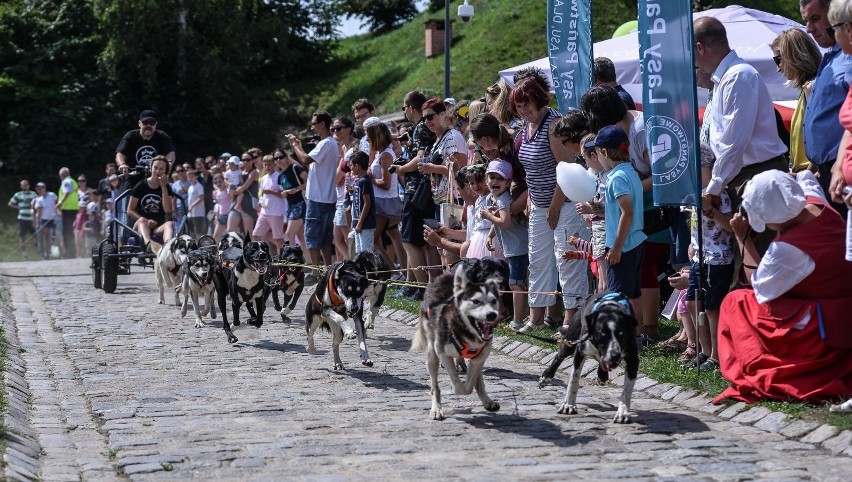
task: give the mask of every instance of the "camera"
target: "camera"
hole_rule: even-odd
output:
[[[458,7],[458,15],[463,22],[469,22],[474,14],[474,6],[468,4],[468,0],[465,0],[464,4]]]

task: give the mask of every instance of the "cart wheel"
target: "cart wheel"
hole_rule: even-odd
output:
[[[91,268],[92,272],[93,284],[94,288],[98,289],[102,288],[101,266],[100,259],[100,246],[98,245],[92,247],[91,262],[92,260]]]
[[[116,256],[112,256],[117,253],[116,245],[111,242],[107,242],[102,245],[100,256],[102,270],[102,286],[105,293],[113,293],[117,286],[117,282],[119,266],[119,258]]]

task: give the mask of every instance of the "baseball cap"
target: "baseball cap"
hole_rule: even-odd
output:
[[[113,180],[117,180],[119,179],[118,175],[114,174],[113,174],[108,177],[108,182],[111,182]]]
[[[45,187],[46,189],[46,184],[43,182],[38,182],[36,185],[36,187]]]
[[[615,149],[627,151],[629,148],[629,143],[627,135],[620,127],[613,125],[602,128],[597,135],[595,140],[584,144],[588,148],[597,147],[611,149]]]
[[[140,121],[152,120],[157,121],[156,117],[156,113],[152,110],[145,110],[140,113],[139,118]]]
[[[486,174],[490,173],[494,173],[499,175],[505,179],[511,180],[513,175],[513,170],[512,166],[509,162],[499,159],[490,161],[488,165],[486,170]]]
[[[781,224],[797,216],[806,207],[806,196],[800,184],[790,175],[778,170],[771,170],[757,174],[747,183],[743,192],[742,208],[745,210],[748,221],[754,231],[763,233],[767,223]]]
[[[374,116],[375,117],[370,117],[364,121],[363,126],[365,129],[374,126],[381,124],[382,122],[379,118]]]
[[[239,165],[240,161],[240,157],[236,156],[232,156],[227,163],[235,165]]]
[[[220,154],[219,159],[228,159],[232,157],[232,156],[233,155],[228,152],[222,152],[224,153]]]
[[[456,99],[452,97],[448,97],[443,100],[443,101],[445,105],[451,106],[455,106],[456,104]]]

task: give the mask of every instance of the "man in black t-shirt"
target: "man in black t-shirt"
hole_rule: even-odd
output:
[[[149,168],[151,159],[158,155],[165,156],[171,166],[175,161],[175,149],[171,137],[163,131],[157,130],[157,124],[156,113],[151,110],[145,110],[140,114],[138,123],[139,129],[128,131],[122,139],[116,150],[116,164],[120,166],[126,164],[132,169],[138,165]]]

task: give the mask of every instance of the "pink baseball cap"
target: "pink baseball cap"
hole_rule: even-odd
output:
[[[513,174],[513,170],[512,165],[508,162],[503,160],[497,159],[490,162],[487,167],[486,174],[490,173],[494,173],[499,175],[503,178],[508,180],[512,180]]]

